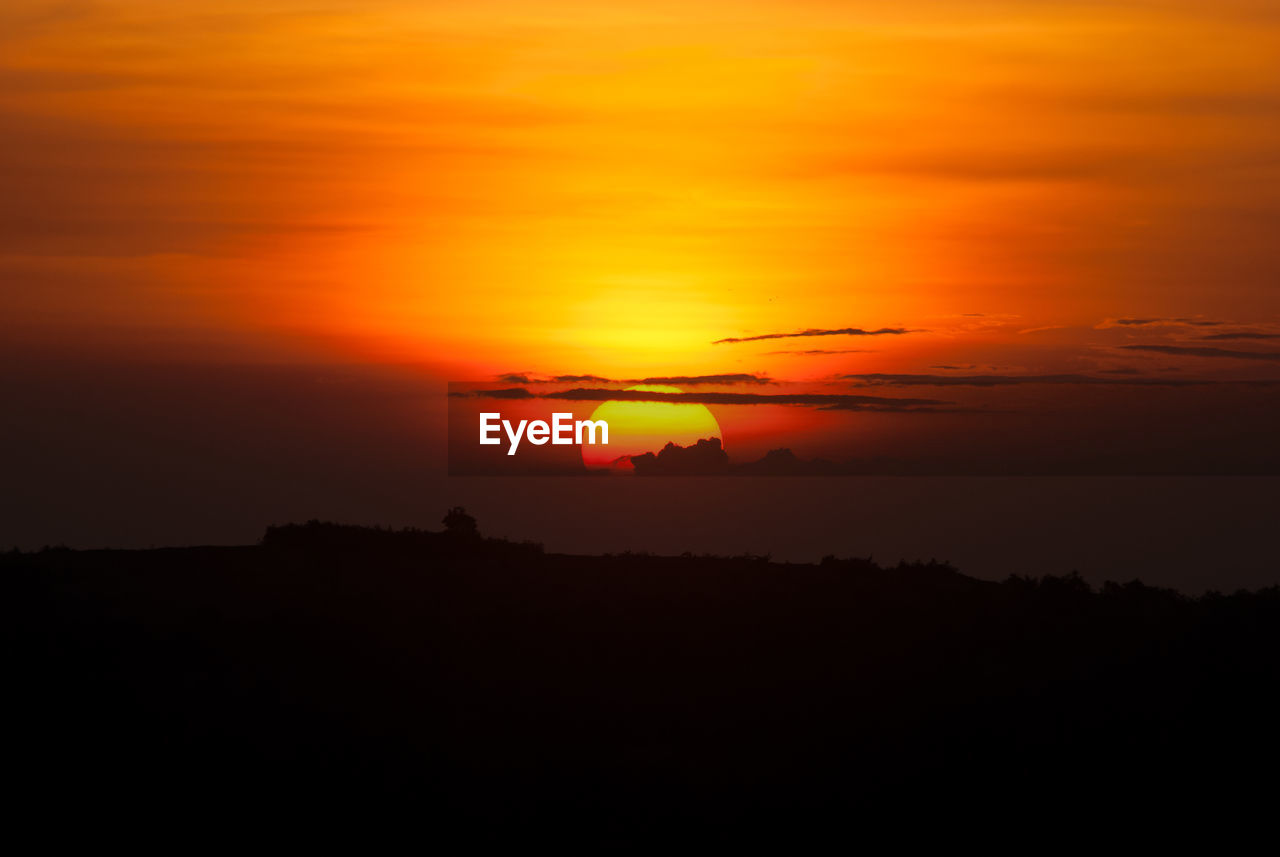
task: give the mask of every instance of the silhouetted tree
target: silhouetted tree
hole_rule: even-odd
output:
[[[449,509],[443,519],[446,532],[456,537],[471,538],[479,538],[477,520],[461,506],[456,506]]]

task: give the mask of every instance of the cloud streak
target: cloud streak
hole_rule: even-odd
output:
[[[727,374],[692,376],[661,376],[642,379],[635,381],[627,381],[622,383],[681,385],[718,384],[731,385],[736,384],[759,385],[766,385],[775,383],[770,377],[743,373]]]
[[[807,350],[783,350],[779,351],[765,352],[766,356],[781,355],[791,355],[810,356],[831,355],[855,353],[875,353],[869,349],[809,349]]]
[[[754,405],[761,404],[813,406],[830,409],[887,410],[911,410],[951,404],[943,400],[916,398],[900,398],[839,394],[766,394],[723,392],[691,393],[660,393],[656,392],[580,388],[543,394],[541,398],[583,401],[600,401],[611,400],[733,405]]]
[[[1203,341],[1220,341],[1243,340],[1269,340],[1280,339],[1280,333],[1240,332],[1235,333],[1217,333],[1199,337]]]
[[[946,375],[924,374],[887,374],[875,373],[843,375],[841,379],[854,381],[863,386],[943,386],[991,387],[1025,385],[1112,385],[1180,387],[1206,384],[1211,382],[1186,379],[1152,378],[1146,377],[1100,377],[1076,374],[1012,375]]]
[[[642,384],[659,385],[657,384],[694,386],[699,385],[765,385],[777,383],[767,376],[747,373],[731,373],[700,375],[656,376],[637,379],[612,379],[591,374],[571,375],[559,375],[546,378],[538,378],[529,373],[508,373],[498,376],[499,380],[508,383],[530,385],[557,383],[579,384],[584,383],[612,383],[636,385]]]
[[[585,374],[583,375],[563,375],[555,376],[548,382],[557,383],[585,383],[589,382],[596,383],[609,383],[610,379],[594,375]],[[545,382],[524,382],[527,383],[547,383]]]
[[[844,410],[889,412],[954,411],[948,401],[929,398],[904,398],[843,394],[775,394],[736,392],[691,392],[674,393],[596,388],[582,388],[536,393],[523,388],[480,390],[472,393],[474,397],[510,399],[539,399],[573,401],[635,401],[727,405],[793,405],[813,407],[825,410]]]
[[[1097,329],[1105,329],[1115,327],[1181,326],[1204,327],[1212,327],[1224,325],[1225,321],[1185,317],[1128,317],[1124,318],[1105,319],[1094,327]]]
[[[1280,362],[1280,352],[1253,352],[1232,350],[1213,347],[1202,347],[1155,345],[1125,345],[1119,347],[1128,350],[1156,353],[1177,356],[1189,356],[1209,358],[1227,358],[1275,362]]]
[[[476,391],[472,394],[478,397],[502,399],[525,399],[534,398],[534,394],[523,388],[506,388],[502,389],[497,389]]]
[[[773,333],[744,337],[731,337],[713,341],[712,345],[738,343],[779,339],[833,336],[865,336],[898,335],[922,331],[910,330],[903,328],[882,328],[871,330],[859,328],[848,327],[836,329],[816,329],[812,328],[801,331],[785,333]]]

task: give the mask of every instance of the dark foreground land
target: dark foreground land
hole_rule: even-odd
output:
[[[1178,814],[1270,812],[1277,793],[1280,590],[1189,598],[1135,583],[1090,590],[1078,577],[976,581],[940,563],[883,568],[862,559],[789,566],[757,558],[544,555],[538,548],[450,533],[393,532],[314,524],[271,529],[259,547],[45,552],[1,557],[5,646],[5,776],[28,806],[71,820],[100,811],[120,823],[189,818],[187,831],[224,830],[247,818],[292,819],[313,834],[373,814],[413,825],[429,842],[474,847],[551,837],[594,844],[601,852],[735,841],[792,843],[825,835],[844,843],[888,819],[907,815],[926,827],[957,817],[976,827],[1035,812],[1071,825],[1101,818],[1167,823]]]

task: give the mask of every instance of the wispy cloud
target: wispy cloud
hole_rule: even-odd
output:
[[[1237,332],[1233,333],[1217,333],[1203,336],[1199,338],[1204,341],[1256,340],[1269,340],[1280,339],[1280,333],[1242,332]]]
[[[809,349],[807,350],[786,350],[766,352],[764,353],[769,356],[778,355],[795,355],[808,356],[831,355],[857,353],[874,353],[874,351],[867,349]]]
[[[1124,349],[1179,356],[1189,356],[1211,358],[1230,358],[1263,361],[1280,362],[1280,352],[1254,352],[1230,350],[1212,347],[1201,347],[1158,345],[1125,345],[1120,347]]]
[[[809,329],[802,331],[786,333],[773,333],[744,337],[733,337],[716,340],[711,344],[726,344],[779,339],[844,335],[853,336],[901,335],[920,331],[903,328],[882,328],[871,330],[859,328],[848,327],[836,329]]]
[[[772,379],[766,376],[742,373],[689,376],[656,376],[623,383],[681,385],[719,384],[728,385],[738,384],[757,385],[765,385],[775,383]]]
[[[485,398],[512,399],[526,399],[535,397],[530,391],[524,388],[505,388],[499,389],[474,391],[473,395]]]
[[[478,398],[537,399],[576,401],[639,401],[728,405],[793,405],[814,407],[826,410],[880,411],[884,412],[953,411],[948,401],[928,398],[903,398],[842,394],[776,394],[724,392],[690,392],[674,393],[596,388],[582,388],[536,393],[523,388],[474,391],[471,395]]]
[[[944,375],[922,374],[887,374],[876,373],[843,375],[841,379],[854,381],[861,386],[934,386],[938,387],[955,386],[988,387],[1026,385],[1130,385],[1178,387],[1212,383],[1198,380],[1139,377],[1100,377],[1076,374],[1012,375]]]
[[[1106,329],[1116,327],[1187,326],[1196,327],[1211,327],[1220,326],[1229,323],[1224,321],[1200,318],[1184,317],[1124,317],[1120,318],[1107,318],[1095,325],[1095,329]]]
[[[588,382],[599,383],[608,383],[611,379],[589,374],[582,375],[563,375],[555,376],[549,380],[549,382],[558,383],[584,383]]]
[[[803,405],[827,408],[866,410],[911,410],[950,404],[944,400],[913,398],[895,398],[840,394],[765,394],[722,392],[692,393],[660,393],[640,391],[622,391],[602,389],[575,389],[542,394],[542,398],[587,401],[609,400],[648,401],[732,405]]]
[[[744,373],[731,373],[700,375],[656,376],[634,379],[613,379],[591,374],[569,375],[559,375],[540,378],[531,373],[510,373],[497,376],[499,380],[508,383],[532,385],[559,383],[611,383],[635,385],[642,384],[657,384],[693,386],[700,385],[764,385],[776,383],[766,375]]]

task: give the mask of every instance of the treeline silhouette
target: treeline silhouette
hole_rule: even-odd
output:
[[[316,522],[270,528],[257,546],[2,554],[8,720],[7,775],[31,801],[120,812],[243,814],[332,818],[362,810],[413,818],[434,842],[476,848],[546,837],[583,837],[606,851],[645,850],[664,843],[797,842],[812,835],[841,837],[900,812],[935,824],[948,812],[969,820],[1028,813],[1113,815],[1131,821],[1152,808],[1243,806],[1274,796],[1280,659],[1280,589],[1190,597],[1136,582],[1092,588],[1077,576],[978,581],[938,561],[884,567],[866,558],[791,565],[756,556],[557,555],[534,544],[483,538],[466,510],[452,509],[444,532],[363,528]]]

